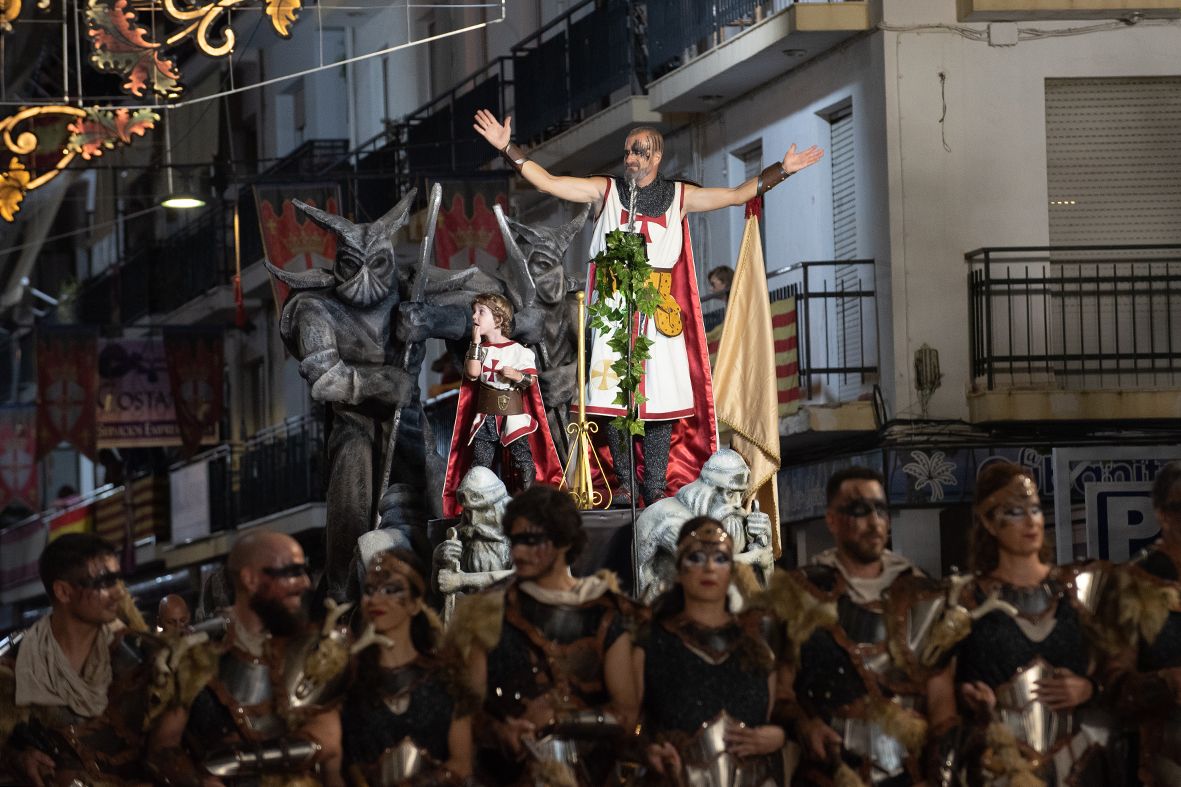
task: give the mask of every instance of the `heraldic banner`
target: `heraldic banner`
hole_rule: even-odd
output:
[[[38,328],[36,344],[38,395],[36,457],[41,458],[63,441],[73,444],[80,452],[92,459],[96,457],[97,433],[96,407],[99,378],[97,360],[97,328]]]
[[[47,543],[47,528],[40,518],[34,518],[0,532],[0,588],[10,588],[38,579],[38,560]]]
[[[0,511],[13,503],[18,503],[33,511],[39,510],[40,505],[38,484],[36,425],[37,407],[30,405],[0,406]]]
[[[339,214],[341,202],[339,183],[320,184],[255,185],[254,191],[265,257],[274,267],[293,272],[302,272],[316,267],[331,268],[335,259],[336,239],[333,233],[320,227],[296,209],[290,200],[295,199],[330,213]],[[271,283],[276,309],[280,312],[288,294],[289,287],[272,276]]]
[[[466,180],[462,181],[442,180],[443,197],[435,237],[436,262],[440,268],[461,269],[476,266],[493,273],[507,255],[492,207],[497,204],[507,211],[508,201],[508,178],[500,176],[492,179]]]
[[[104,448],[167,446],[181,445],[182,441],[164,342],[158,336],[145,339],[113,339],[101,341],[99,350],[98,445]],[[215,444],[218,440],[218,423],[202,423],[201,443]],[[192,401],[191,384],[186,390],[186,396]],[[218,382],[217,387],[219,397],[222,387]]]
[[[171,328],[164,331],[164,344],[170,386],[175,408],[176,421],[185,457],[192,456],[211,433],[216,439],[223,410],[224,351],[223,332],[219,329],[185,328]]]

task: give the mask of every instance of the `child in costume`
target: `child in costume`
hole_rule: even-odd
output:
[[[537,382],[537,369],[533,351],[508,338],[513,318],[512,304],[501,295],[489,293],[477,296],[472,305],[472,340],[464,361],[464,380],[461,387],[444,488],[444,517],[457,516],[461,511],[454,494],[464,474],[474,465],[492,468],[497,455],[506,453],[523,489],[536,482],[559,483],[563,471],[550,435]],[[507,468],[502,465],[501,476],[507,476]]]

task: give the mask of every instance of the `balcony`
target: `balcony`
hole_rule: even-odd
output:
[[[1141,18],[1176,18],[1181,15],[1181,3],[1177,0],[957,0],[957,15],[960,22],[1001,21],[1021,21],[1063,19],[1108,19],[1137,20]]]
[[[293,533],[324,526],[326,480],[324,424],[319,416],[305,416],[265,429],[240,445],[223,445],[171,468],[171,484],[174,492],[172,544],[162,545],[158,552],[169,569],[214,558],[228,550],[235,530],[265,524],[269,529]]]
[[[972,386],[968,401],[973,422],[1124,420],[1140,421],[1181,417],[1181,246],[1133,245],[1096,247],[991,247],[967,253]]]
[[[650,61],[648,67],[654,79],[647,85],[650,108],[658,112],[705,112],[783,74],[860,33],[874,29],[870,3],[865,0],[826,3],[790,2],[781,8],[782,1],[766,4],[753,0],[727,0],[711,5],[704,14],[695,0],[650,0],[648,4]]]
[[[507,112],[509,88],[513,86],[512,74],[513,62],[512,58],[501,57],[467,77],[451,89],[413,112],[403,120],[407,169],[416,176],[433,175],[476,170],[499,156],[474,130],[472,119],[478,109],[487,109],[500,118]],[[520,137],[520,129],[514,131]]]
[[[532,145],[531,156],[545,167],[558,172],[592,169],[617,158],[620,131],[641,123],[661,127],[665,119],[650,110],[642,90],[649,77],[645,56],[645,42],[640,31],[639,8],[628,0],[585,0],[517,44],[513,49],[514,70],[517,75],[546,75],[533,80],[518,79],[514,87],[516,137]]]
[[[802,262],[768,274],[773,328],[775,332],[781,435],[790,439],[793,455],[814,442],[826,442],[837,434],[875,432],[881,419],[875,400],[879,377],[873,259]],[[719,296],[703,297],[703,320],[710,337],[711,352],[715,352],[726,310]]]

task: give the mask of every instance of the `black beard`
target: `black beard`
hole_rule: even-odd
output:
[[[253,596],[250,601],[250,608],[257,614],[267,630],[273,635],[279,637],[290,637],[302,631],[307,622],[307,617],[302,607],[296,612],[291,612],[279,599],[261,599]]]
[[[881,558],[884,551],[884,547],[875,554],[872,549],[863,547],[858,541],[852,539],[847,541],[842,542],[842,546],[848,555],[852,556],[856,561],[863,565],[869,565],[878,562]]]

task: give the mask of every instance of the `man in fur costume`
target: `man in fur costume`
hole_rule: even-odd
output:
[[[131,631],[119,617],[131,608],[114,548],[95,535],[78,533],[62,535],[47,546],[40,558],[40,576],[51,602],[51,612],[30,627],[11,651],[0,656],[0,783],[8,776],[23,784],[52,785],[76,783],[113,785],[145,781],[140,765],[144,738],[142,721],[147,710],[150,667],[158,643],[144,633],[145,626],[137,613],[129,617],[139,630]]]
[[[179,646],[167,663],[176,668],[159,681],[173,686],[163,694],[151,738],[150,760],[159,781],[174,784],[220,783],[239,785],[342,785],[340,716],[334,706],[343,691],[350,651],[343,633],[334,630],[335,615],[331,614],[322,631],[308,624],[302,605],[310,584],[303,552],[297,541],[283,534],[260,530],[239,538],[229,554],[227,568],[235,587],[235,604],[201,626],[202,631]]]
[[[767,595],[774,612],[784,621],[795,653],[786,656],[779,678],[773,720],[792,730],[804,753],[794,783],[811,785],[854,784],[904,786],[920,782],[927,721],[918,702],[925,689],[893,666],[888,647],[884,595],[898,579],[922,575],[912,563],[887,549],[890,522],[882,475],[870,469],[852,466],[833,475],[828,482],[826,522],[837,546],[816,556],[811,565],[792,572],[776,572]],[[955,717],[954,697],[927,697],[927,715],[942,725]]]
[[[1152,502],[1162,532],[1156,543],[1121,567],[1118,584],[1105,600],[1107,622],[1122,634],[1122,644],[1106,682],[1106,691],[1114,700],[1118,711],[1139,726],[1140,741],[1139,778],[1146,787],[1163,787],[1181,784],[1181,462],[1174,461],[1160,469],[1153,485]]]
[[[459,600],[451,632],[469,667],[473,686],[483,698],[484,721],[475,726],[481,732],[479,769],[489,784],[601,784],[615,763],[610,743],[635,723],[638,701],[632,668],[632,626],[637,610],[617,589],[612,575],[605,573],[575,579],[569,569],[587,542],[573,498],[551,486],[537,485],[515,498],[506,509],[504,520],[517,576],[505,586]],[[561,758],[573,740],[579,748],[578,763]]]

